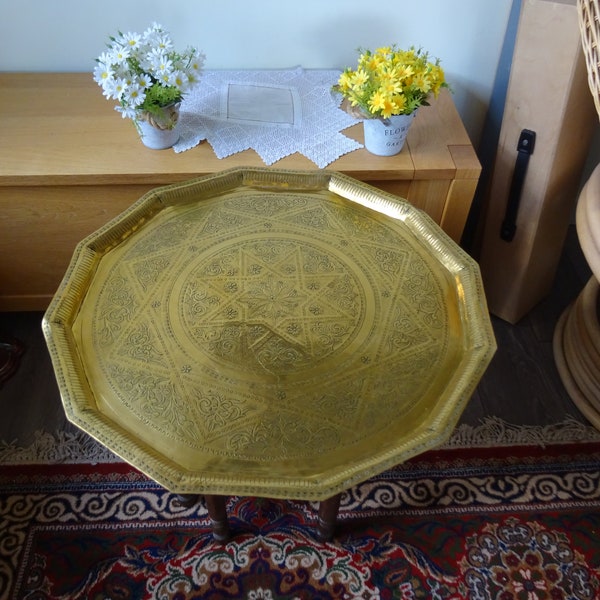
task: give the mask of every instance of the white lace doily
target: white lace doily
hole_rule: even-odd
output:
[[[331,94],[331,86],[337,82],[340,72],[333,70],[305,70],[299,67],[294,69],[266,71],[208,71],[203,73],[201,84],[185,98],[181,105],[180,126],[181,136],[174,148],[175,152],[184,152],[206,139],[219,159],[249,149],[255,150],[267,166],[287,156],[299,152],[322,169],[341,156],[363,146],[340,132],[355,124],[357,120],[339,108],[339,101]]]

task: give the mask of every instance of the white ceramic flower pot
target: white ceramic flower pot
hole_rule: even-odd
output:
[[[180,136],[178,124],[179,120],[179,104],[175,104],[164,108],[162,113],[158,115],[150,115],[146,114],[136,121],[136,122],[141,139],[144,145],[152,149],[164,149],[169,148],[176,144]]]
[[[363,121],[364,131],[365,146],[368,151],[376,155],[383,156],[391,156],[399,153],[402,149],[405,143],[409,128],[413,121],[417,111],[415,111],[409,115],[394,115],[389,118],[386,125],[379,119],[367,119]]]
[[[163,130],[155,127],[146,121],[139,122],[140,137],[143,144],[147,147],[153,149],[164,149],[172,147],[178,140],[180,135],[177,126],[174,127],[176,128]]]

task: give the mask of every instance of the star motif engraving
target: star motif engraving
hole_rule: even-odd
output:
[[[272,323],[277,323],[281,318],[294,315],[298,307],[306,298],[305,294],[300,293],[295,286],[291,286],[279,279],[270,278],[265,281],[259,282],[250,286],[247,292],[240,297],[240,302],[248,307],[250,320],[254,320],[261,317]]]
[[[235,244],[219,256],[223,264],[209,270],[200,267],[188,281],[186,297],[195,303],[188,306],[189,326],[200,347],[235,363],[250,355],[263,367],[278,365],[277,369],[294,364],[298,367],[328,354],[343,345],[359,324],[362,317],[359,286],[348,267],[340,260],[329,255],[317,244],[300,244],[292,239],[272,239]],[[238,269],[225,268],[225,263],[239,265]],[[218,296],[219,302],[212,305],[207,300]]]

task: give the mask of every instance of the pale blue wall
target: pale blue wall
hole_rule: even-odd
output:
[[[142,31],[153,21],[159,22],[171,32],[177,46],[194,45],[203,50],[207,57],[206,68],[283,68],[301,65],[307,68],[342,68],[355,62],[357,46],[374,47],[391,44],[422,46],[440,59],[454,90],[455,102],[474,144],[478,144],[493,87],[512,2],[508,0],[404,0],[374,3],[361,0],[180,0],[0,0],[0,71],[92,71],[95,57],[103,50],[107,36],[120,29]]]

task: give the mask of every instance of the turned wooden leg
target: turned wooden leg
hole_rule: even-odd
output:
[[[336,523],[341,497],[341,493],[330,498],[320,502],[317,523],[317,537],[319,541],[329,541],[332,539]]]
[[[226,509],[226,497],[219,495],[205,495],[205,504],[209,514],[214,539],[219,542],[224,543],[230,538],[229,524]]]

